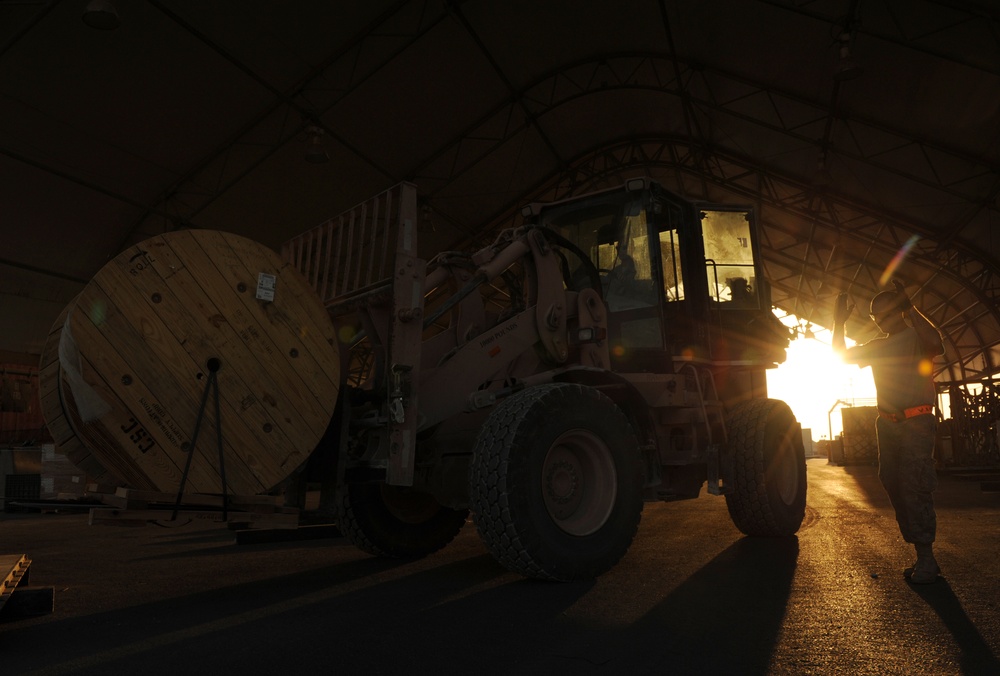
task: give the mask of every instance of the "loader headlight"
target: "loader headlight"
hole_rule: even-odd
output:
[[[600,342],[606,338],[607,332],[604,327],[582,327],[570,334],[570,344],[575,345]]]

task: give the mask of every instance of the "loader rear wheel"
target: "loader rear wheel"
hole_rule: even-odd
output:
[[[729,417],[728,438],[734,458],[733,490],[725,496],[731,519],[743,534],[759,536],[790,536],[798,530],[804,517],[806,497],[806,473],[803,443],[800,429],[791,410],[785,402],[772,399],[753,399],[735,408]]]
[[[454,510],[442,506],[432,497],[405,487],[387,485],[381,482],[347,483],[342,487],[338,502],[338,525],[342,533],[358,548],[373,555],[389,558],[418,558],[439,550],[453,540],[466,522],[469,510]]]
[[[591,579],[609,570],[624,556],[634,538],[641,517],[643,473],[637,439],[627,419],[615,403],[595,389],[573,384],[550,384],[528,389],[503,401],[491,412],[476,441],[470,475],[470,502],[480,537],[496,559],[508,569],[529,577],[559,581]]]

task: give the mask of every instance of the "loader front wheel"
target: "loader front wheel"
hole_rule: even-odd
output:
[[[734,467],[731,491],[726,494],[727,507],[734,523],[743,534],[759,536],[789,536],[798,531],[804,517],[806,498],[806,473],[803,442],[800,429],[791,410],[785,402],[772,399],[753,399],[736,407],[729,416],[728,439]]]
[[[338,502],[338,525],[343,535],[361,550],[373,555],[389,558],[419,558],[441,549],[456,537],[466,521],[469,510],[455,510],[442,506],[432,497],[407,487],[393,486],[380,482],[359,482],[342,485]]]
[[[480,537],[494,556],[505,567],[524,576],[557,581],[589,580],[609,570],[624,556],[634,538],[641,517],[643,473],[637,440],[629,421],[615,403],[595,389],[574,384],[556,383],[528,389],[503,401],[491,413],[476,441],[470,475],[470,502]]]

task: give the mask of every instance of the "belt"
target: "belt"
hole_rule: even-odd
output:
[[[902,413],[892,413],[878,409],[879,416],[887,419],[893,422],[900,422],[906,419],[922,415],[932,414],[934,411],[934,405],[922,405],[905,409]]]

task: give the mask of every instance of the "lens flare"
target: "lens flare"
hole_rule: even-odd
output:
[[[341,343],[346,344],[350,344],[353,340],[356,335],[356,332],[354,328],[350,326],[344,326],[339,329],[338,333],[338,337]]]
[[[918,368],[920,375],[924,376],[928,376],[932,375],[933,371],[933,362],[928,359],[924,359],[919,362]]]
[[[890,280],[908,255],[913,246],[919,241],[920,237],[914,233],[907,240],[895,255],[885,269],[880,278],[879,282],[880,286],[886,286]]]
[[[104,302],[98,299],[93,302],[88,313],[90,320],[95,326],[100,327],[105,321],[107,314],[107,308]]]

